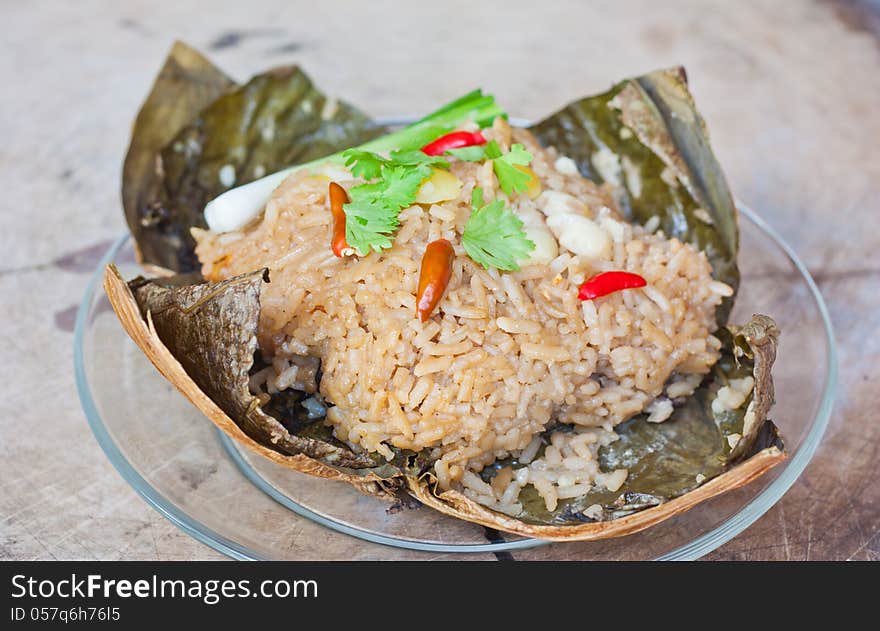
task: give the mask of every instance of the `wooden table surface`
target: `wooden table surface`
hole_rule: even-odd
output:
[[[880,150],[880,4],[873,0],[695,1],[532,2],[447,0],[437,3],[257,1],[223,3],[89,0],[72,3],[41,1],[3,3],[0,73],[5,85],[0,103],[0,355],[0,559],[220,559],[220,555],[177,529],[140,499],[113,469],[92,436],[79,405],[72,372],[72,331],[76,308],[92,270],[109,243],[125,231],[119,197],[120,170],[133,117],[173,39],[180,38],[205,51],[239,79],[274,64],[300,62],[328,93],[341,95],[375,115],[422,112],[478,84],[492,91],[511,113],[537,117],[577,97],[603,89],[616,79],[679,62],[687,67],[691,85],[735,194],[753,207],[788,240],[810,268],[828,302],[840,349],[839,393],[829,429],[811,465],[784,498],[750,528],[706,557],[712,559],[879,559],[880,555],[880,334]],[[525,551],[512,553],[519,560],[541,555]]]

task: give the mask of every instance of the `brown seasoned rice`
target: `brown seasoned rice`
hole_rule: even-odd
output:
[[[523,195],[508,203],[531,227],[546,234],[570,219],[543,222],[550,213],[572,214],[598,234],[587,246],[602,255],[586,256],[567,249],[581,246],[555,232],[546,259],[507,274],[481,268],[466,256],[460,242],[474,186],[482,186],[487,201],[501,194],[485,165],[453,161],[451,170],[464,184],[457,199],[429,206],[414,205],[400,213],[401,226],[391,249],[363,257],[335,258],[329,247],[328,178],[300,172],[289,177],[275,192],[262,217],[240,232],[221,234],[195,230],[205,277],[219,279],[266,266],[272,281],[263,289],[259,344],[270,366],[251,385],[273,391],[297,384],[302,355],[321,357],[320,395],[333,405],[326,415],[338,438],[354,447],[392,456],[391,447],[428,451],[436,461],[434,473],[443,489],[459,486],[472,498],[505,513],[516,514],[518,489],[532,483],[551,509],[559,499],[581,494],[596,484],[614,490],[625,481],[626,470],[600,473],[595,457],[599,446],[614,440],[613,426],[645,410],[659,423],[672,414],[672,400],[691,393],[718,357],[720,343],[713,335],[715,308],[731,288],[714,280],[705,254],[653,230],[621,221],[609,191],[580,176],[568,159],[538,145],[527,131],[509,128],[501,121],[488,134],[503,144],[522,142],[535,157],[532,163],[545,192],[534,201]],[[423,324],[414,316],[419,264],[427,242],[449,238],[456,252],[452,279],[434,316]],[[639,273],[648,286],[581,303],[576,287],[595,273],[618,269]],[[529,465],[519,470],[499,473],[490,485],[476,475],[488,464],[512,454]],[[553,421],[576,426],[574,431],[554,433],[540,458],[538,435]],[[726,406],[735,404],[740,391],[724,392]],[[347,188],[358,182],[339,182]]]

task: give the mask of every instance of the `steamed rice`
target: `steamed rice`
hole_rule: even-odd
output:
[[[459,246],[474,186],[481,186],[488,201],[501,194],[487,165],[452,161],[451,171],[465,184],[456,199],[433,205],[415,205],[400,212],[401,226],[391,249],[363,257],[336,258],[329,247],[328,177],[296,172],[277,189],[262,216],[240,232],[221,234],[195,230],[204,276],[216,280],[268,266],[271,280],[261,293],[260,350],[269,365],[251,387],[276,391],[300,382],[303,355],[321,358],[320,396],[332,404],[325,418],[337,437],[355,448],[393,457],[392,447],[429,452],[441,488],[458,488],[485,505],[515,516],[519,490],[531,483],[551,510],[559,500],[583,494],[595,485],[614,490],[624,483],[627,471],[599,472],[596,450],[614,440],[613,426],[646,410],[657,423],[672,414],[672,401],[693,391],[718,358],[720,343],[713,335],[716,307],[731,288],[714,280],[704,253],[654,230],[622,222],[609,191],[580,176],[566,157],[539,147],[529,133],[499,122],[486,134],[508,147],[511,141],[523,143],[534,156],[532,165],[547,195],[534,201],[523,195],[508,203],[527,222],[544,218],[541,205],[555,193],[572,196],[602,233],[602,257],[577,255],[559,238],[552,258],[507,274],[481,268]],[[449,238],[456,252],[452,278],[433,317],[423,324],[414,315],[420,260],[428,242]],[[625,270],[643,275],[648,286],[582,302],[576,297],[579,283],[604,270]],[[478,475],[486,465],[513,455],[525,466],[515,471],[502,469],[489,484]],[[575,426],[574,431],[554,432],[546,446],[538,435],[555,422]],[[357,181],[339,182],[348,189]]]

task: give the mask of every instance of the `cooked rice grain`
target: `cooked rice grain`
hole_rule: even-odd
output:
[[[600,473],[594,454],[598,444],[614,439],[613,426],[646,409],[665,390],[669,400],[690,394],[718,357],[719,342],[712,337],[715,309],[730,288],[713,280],[706,256],[689,245],[620,220],[609,191],[578,175],[554,150],[542,150],[527,131],[512,130],[512,142],[523,142],[534,156],[532,165],[545,190],[575,196],[613,243],[606,259],[586,259],[561,247],[550,264],[528,265],[511,274],[482,269],[467,257],[460,243],[474,185],[482,186],[487,200],[498,194],[491,166],[452,161],[451,171],[464,183],[458,198],[428,207],[414,206],[400,212],[401,227],[390,250],[361,257],[335,258],[331,252],[326,178],[297,173],[285,180],[274,193],[261,220],[233,235],[194,231],[205,277],[218,280],[267,265],[272,281],[264,287],[258,339],[262,353],[274,370],[256,377],[253,386],[274,389],[299,380],[284,364],[305,354],[322,358],[321,396],[334,404],[325,417],[339,438],[354,447],[393,456],[392,448],[430,451],[441,488],[457,485],[480,502],[512,515],[517,511],[517,488],[533,483],[549,507],[596,484],[619,488],[627,472]],[[434,315],[424,324],[415,319],[414,306],[421,257],[428,242],[443,237],[455,244],[456,256],[451,281]],[[577,285],[593,274],[614,268],[644,275],[648,286],[585,302],[577,300]],[[487,463],[515,454],[529,465],[510,475],[506,484],[488,485],[476,475]],[[552,419],[577,427],[552,443],[536,460],[540,434]],[[511,206],[523,216],[541,212],[534,201],[521,195]],[[667,403],[657,403],[649,411],[657,422],[671,410]],[[511,133],[502,122],[486,133],[504,141]]]

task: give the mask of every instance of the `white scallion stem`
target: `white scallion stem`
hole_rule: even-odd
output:
[[[450,103],[419,121],[405,128],[361,145],[361,149],[380,152],[392,149],[412,150],[417,149],[468,120],[489,124],[495,117],[504,114],[494,103],[494,98],[477,90]],[[203,211],[210,231],[225,232],[239,230],[263,211],[273,192],[290,174],[305,168],[330,163],[343,164],[341,152],[318,160],[285,169],[225,192],[208,203]]]
[[[300,167],[291,167],[238,187],[232,189],[222,194],[207,204],[204,211],[205,219],[210,230],[217,232],[226,232],[238,230],[259,214],[270,198],[272,193],[282,181]]]

